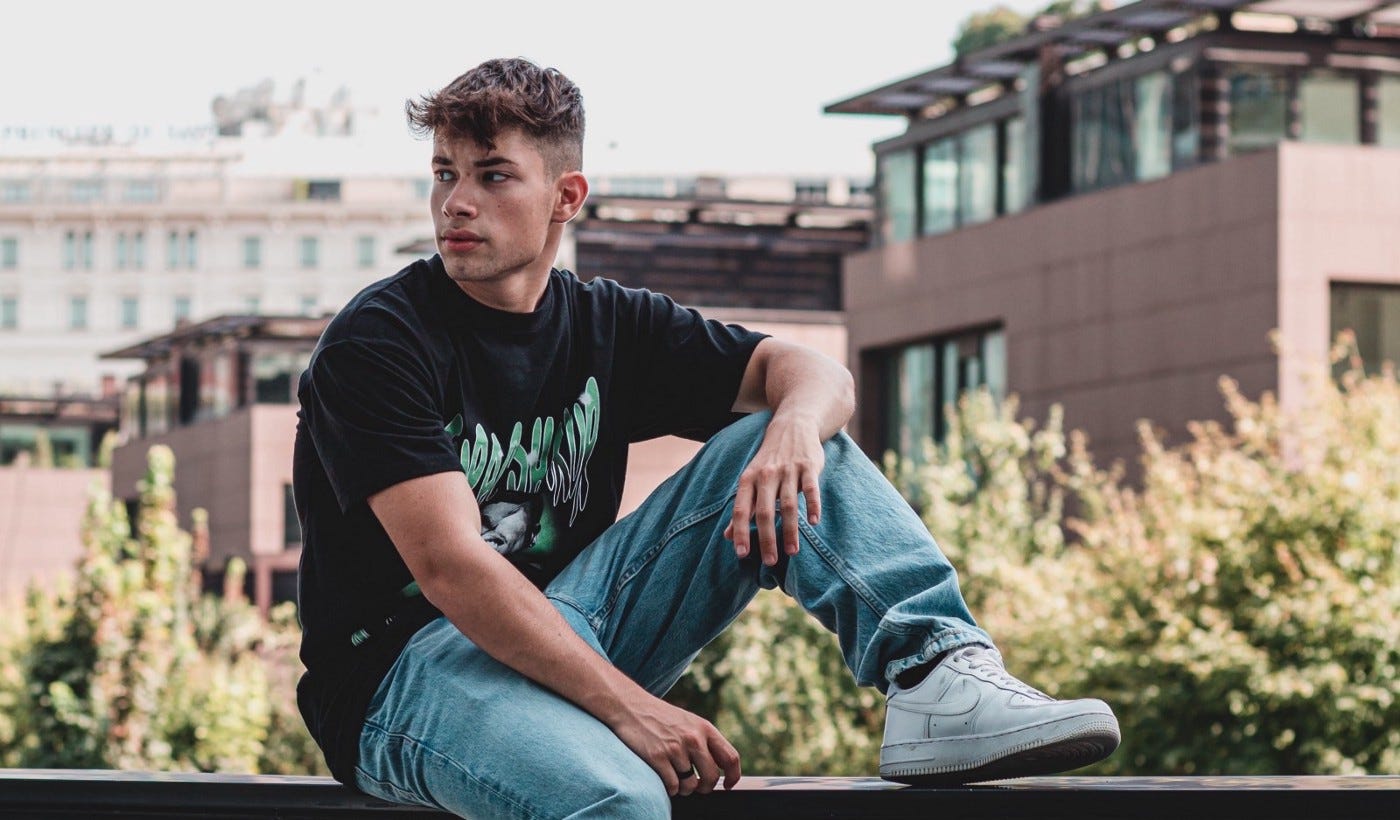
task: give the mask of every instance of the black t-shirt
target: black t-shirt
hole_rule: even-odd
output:
[[[298,704],[336,779],[351,785],[365,710],[382,679],[411,635],[439,614],[420,594],[399,554],[366,503],[368,496],[408,479],[448,471],[465,471],[481,511],[484,538],[541,588],[617,518],[629,443],[670,434],[702,440],[729,423],[743,372],[762,335],[704,318],[664,296],[599,279],[583,284],[570,272],[553,271],[541,302],[531,314],[506,313],[475,302],[449,279],[436,255],[363,290],[328,324],[299,386],[300,408],[294,455],[294,494],[303,534],[299,589],[303,660],[308,670],[298,686]]]

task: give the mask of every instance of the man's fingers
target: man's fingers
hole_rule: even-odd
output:
[[[821,508],[820,488],[817,477],[813,472],[809,471],[802,476],[802,487],[801,491],[806,500],[808,523],[813,526],[820,524]]]
[[[721,775],[720,769],[708,754],[697,754],[694,766],[698,776],[694,792],[700,794],[707,794],[712,792]]]
[[[776,471],[770,468],[762,468],[759,472],[759,477],[754,496],[754,512],[753,517],[758,529],[760,551],[764,564],[771,566],[776,565],[778,558],[778,550],[776,532],[776,498],[778,489]]]
[[[750,549],[749,534],[749,522],[752,506],[753,487],[750,478],[746,475],[741,477],[736,495],[735,506],[726,533],[735,545],[736,553],[739,558],[746,558]]]
[[[731,789],[736,785],[741,776],[741,762],[739,752],[716,730],[714,734],[709,741],[709,750],[716,764],[724,773],[724,786],[726,790]]]
[[[780,506],[782,518],[782,538],[785,551],[788,556],[795,555],[799,548],[798,503],[797,499],[798,489],[795,477],[787,476],[783,482],[778,502]]]

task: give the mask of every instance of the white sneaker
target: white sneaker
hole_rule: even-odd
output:
[[[1121,740],[1117,721],[1108,705],[1097,699],[1058,701],[1007,674],[997,651],[980,646],[967,646],[949,653],[919,684],[908,690],[890,685],[879,775],[886,779],[922,786],[954,785],[969,782],[1055,773],[1085,766],[1109,756]]]

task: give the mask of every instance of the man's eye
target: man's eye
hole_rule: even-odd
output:
[[[509,178],[505,173],[495,172],[488,171],[483,174],[483,180],[487,182],[499,182],[504,181]]]
[[[453,172],[446,170],[436,170],[433,175],[435,180],[439,182],[451,182],[454,178]]]

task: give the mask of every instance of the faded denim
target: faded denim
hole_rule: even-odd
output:
[[[580,636],[645,689],[659,696],[675,683],[698,651],[723,631],[761,588],[780,587],[837,636],[844,659],[858,682],[885,691],[894,675],[949,648],[993,642],[974,623],[958,588],[955,572],[916,514],[844,432],[827,441],[821,482],[822,516],[817,527],[800,520],[800,552],[770,568],[760,564],[756,538],[749,557],[740,561],[723,534],[733,507],[737,478],[758,448],[769,416],[765,413],[744,418],[714,436],[691,462],[657,489],[639,509],[610,528],[546,588],[546,595]],[[414,636],[374,696],[361,737],[357,784],[366,792],[389,800],[432,806],[471,818],[648,818],[669,816],[669,800],[659,777],[592,715],[498,663],[441,617]]]

